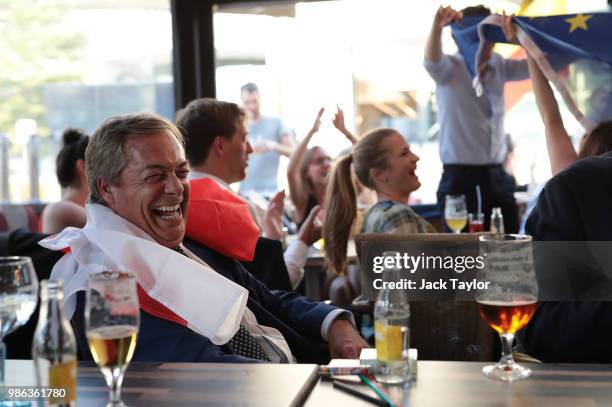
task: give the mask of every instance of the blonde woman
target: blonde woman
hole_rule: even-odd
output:
[[[340,274],[345,274],[347,245],[357,214],[356,190],[352,178],[352,170],[360,182],[366,187],[376,191],[377,202],[366,211],[361,229],[362,233],[377,232],[404,234],[423,233],[436,233],[435,228],[411,209],[408,205],[409,194],[418,189],[421,184],[416,173],[419,157],[411,151],[403,136],[393,129],[377,129],[369,132],[357,141],[350,155],[346,156],[339,161],[334,169],[328,186],[325,204],[326,213],[323,231],[325,242],[325,257],[328,268]]]

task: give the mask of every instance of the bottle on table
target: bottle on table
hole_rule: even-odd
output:
[[[504,234],[504,222],[502,213],[500,207],[493,207],[490,222],[490,232],[498,234]]]
[[[49,388],[50,392],[49,397],[45,397],[45,402],[52,406],[75,406],[77,391],[77,346],[75,336],[69,321],[65,318],[63,310],[63,286],[61,281],[52,281],[44,280],[41,284],[40,296],[41,304],[38,324],[34,334],[32,349],[32,357],[35,364],[37,385]]]
[[[374,311],[375,327],[375,337],[377,357],[377,371],[376,378],[380,383],[391,384],[403,383],[410,381],[411,373],[408,354],[409,350],[409,333],[410,311],[409,302],[404,289],[389,289],[385,282],[401,282],[401,272],[399,267],[390,267],[383,270],[383,286],[378,295]],[[399,257],[399,252],[384,252],[382,257]]]

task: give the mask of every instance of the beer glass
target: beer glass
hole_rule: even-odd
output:
[[[499,334],[501,339],[502,357],[496,365],[485,366],[482,371],[485,376],[496,380],[511,381],[525,379],[531,376],[531,370],[516,363],[513,359],[512,346],[516,332],[525,327],[535,312],[538,292],[538,287],[533,264],[532,239],[526,235],[483,235],[479,237],[480,255],[484,257],[484,267],[479,274],[479,281],[488,282],[489,288],[477,291],[476,298],[480,314],[489,325]]]
[[[445,220],[449,228],[455,233],[461,233],[461,230],[466,226],[468,217],[466,204],[465,195],[446,195],[445,204],[445,215],[444,213]]]
[[[139,307],[135,279],[132,274],[121,272],[105,272],[93,275],[88,278],[85,311],[86,333],[90,350],[94,359],[102,371],[109,389],[109,402],[106,406],[123,406],[121,399],[121,386],[124,373],[133,355],[136,343],[139,326]]]

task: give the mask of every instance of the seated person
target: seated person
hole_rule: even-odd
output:
[[[43,233],[56,233],[69,226],[81,227],[85,225],[86,219],[84,206],[89,193],[85,171],[85,151],[90,137],[78,129],[66,129],[62,137],[62,147],[56,159],[56,175],[61,188],[61,201],[47,205],[41,214],[40,229]]]
[[[195,209],[193,201],[197,200],[199,206],[214,194],[214,206],[222,205],[224,201],[230,201],[232,206],[219,211],[226,221],[225,212],[242,209],[237,204],[241,202],[246,203],[252,216],[238,214],[232,218],[238,222],[234,228],[229,226],[210,236],[200,236],[213,231],[194,226],[200,225],[208,215],[204,208],[191,211],[187,226],[187,235],[195,240],[213,247],[225,254],[236,249],[236,243],[228,233],[239,233],[242,238],[240,243],[246,245],[242,253],[231,256],[244,260],[252,260],[254,247],[260,234],[256,224],[257,215],[250,202],[236,194],[230,189],[229,184],[242,181],[245,177],[249,156],[253,151],[248,141],[244,112],[237,104],[206,98],[194,100],[177,114],[177,124],[184,136],[186,154],[191,168],[190,177],[192,192],[192,209]],[[318,209],[300,230],[297,239],[291,243],[284,254],[284,258],[291,282],[291,287],[296,288],[302,279],[307,255],[307,248],[320,238],[320,229],[314,224]],[[283,192],[273,198],[263,222],[265,235],[277,237],[281,224]],[[223,196],[219,188],[230,193]],[[226,248],[224,242],[232,243]],[[212,221],[220,222],[218,217]]]
[[[345,274],[347,245],[357,214],[356,192],[352,177],[352,168],[361,184],[375,191],[377,195],[377,203],[368,209],[364,217],[360,233],[393,233],[400,234],[423,233],[436,233],[435,228],[411,209],[408,205],[409,194],[419,188],[421,184],[415,172],[419,158],[412,151],[401,134],[391,129],[376,129],[361,137],[354,146],[352,154],[344,157],[336,164],[329,183],[325,207],[326,211],[323,234],[325,241],[325,257],[327,265],[333,272]]]
[[[540,195],[537,204],[526,223],[526,232],[538,241],[612,241],[612,153],[608,153],[602,155],[579,160],[551,179],[546,185]],[[554,302],[540,302],[533,318],[525,329],[524,336],[525,350],[532,356],[545,362],[586,362],[609,363],[612,358],[612,307],[609,302],[593,301]],[[584,265],[588,259],[579,259]],[[562,270],[554,270],[562,276]],[[602,276],[603,282],[608,277]]]
[[[142,113],[113,117],[101,124],[92,137],[86,153],[86,162],[90,192],[86,226],[79,230],[67,230],[43,241],[41,245],[54,250],[71,250],[53,268],[51,278],[64,280],[65,311],[75,326],[81,352],[88,353],[83,325],[83,292],[88,274],[111,269],[133,271],[138,282],[141,320],[138,341],[133,360],[179,362],[254,362],[258,360],[277,362],[325,362],[317,344],[328,340],[331,357],[355,359],[366,344],[356,331],[350,313],[322,303],[312,302],[294,293],[270,290],[251,275],[235,260],[201,245],[198,257],[182,245],[188,211],[190,185],[187,178],[190,169],[184,153],[182,135],[173,124],[158,116]]]

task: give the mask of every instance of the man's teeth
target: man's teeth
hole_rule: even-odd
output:
[[[179,210],[180,206],[181,205],[176,205],[174,206],[164,206],[156,208],[156,210],[164,212],[173,212]]]
[[[174,218],[179,217],[181,216],[180,211],[180,204],[176,204],[178,205],[168,206],[163,206],[155,208],[155,211],[160,215],[162,219],[170,219]]]

